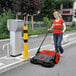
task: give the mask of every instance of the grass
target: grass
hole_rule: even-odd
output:
[[[33,31],[32,31],[30,27],[28,31],[29,36],[32,35],[37,35],[42,34],[47,32],[47,31],[46,27],[35,27]]]
[[[37,35],[46,33],[48,28],[44,27],[43,28],[37,27],[35,27],[33,32],[30,28],[28,32],[29,36],[32,35]],[[66,31],[69,31],[76,30],[76,26],[71,27],[73,26],[67,26]],[[52,30],[53,31],[49,31],[49,33],[54,31]]]
[[[76,30],[76,26],[70,27],[72,26],[68,26],[66,29],[66,31]]]
[[[0,34],[0,39],[8,39],[9,38],[9,34],[3,33]]]
[[[49,28],[43,27],[34,27],[34,30],[32,32],[31,27],[29,27],[28,34],[29,36],[33,35],[37,35],[44,34],[48,32],[47,29]],[[4,32],[0,33],[0,39],[8,39],[9,37],[9,31],[7,34],[4,30]],[[76,26],[67,26],[66,32],[67,31],[69,31],[76,30]],[[49,31],[49,33],[52,32],[54,31]]]

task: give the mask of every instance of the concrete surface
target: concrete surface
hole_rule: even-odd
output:
[[[4,72],[16,67],[28,62],[29,59],[24,59],[20,57],[22,56],[16,57],[11,57],[3,56],[5,57],[1,57],[0,60],[0,73]],[[71,45],[75,43],[76,43],[76,37],[72,38],[73,37],[69,37],[68,42],[64,43],[63,46],[64,47],[70,46]],[[50,44],[42,46],[41,50],[46,49],[46,48],[49,49],[54,50],[54,46],[51,45],[53,44]],[[29,53],[30,58],[35,55],[36,51],[35,50],[39,49],[37,48],[33,48],[35,49],[31,49],[30,48]],[[69,36],[64,37],[67,38]],[[67,40],[66,38],[65,40]],[[53,47],[50,47],[51,46]],[[32,52],[32,50],[33,50],[33,51]]]
[[[64,54],[62,58],[61,56],[59,63],[54,66],[56,67],[50,68],[46,68],[39,65],[31,64],[28,60],[28,63],[26,63],[20,66],[16,67],[12,69],[10,69],[10,70],[0,74],[0,76],[76,76],[76,43],[74,44],[73,44],[65,48],[64,49]]]

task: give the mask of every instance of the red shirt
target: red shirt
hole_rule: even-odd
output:
[[[54,20],[53,22],[54,28],[54,33],[59,34],[63,33],[62,30],[62,24],[65,22],[63,21],[65,20],[61,19],[58,21]]]

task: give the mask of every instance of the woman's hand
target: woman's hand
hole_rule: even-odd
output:
[[[50,30],[49,28],[48,31]]]
[[[49,31],[53,29],[54,25],[52,23],[52,27],[47,30]]]
[[[52,28],[49,28],[48,31],[52,30]]]

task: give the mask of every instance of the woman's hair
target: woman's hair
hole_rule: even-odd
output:
[[[57,11],[56,11],[52,13],[54,14],[52,15],[56,14],[60,17],[58,18],[62,18],[61,14]]]

